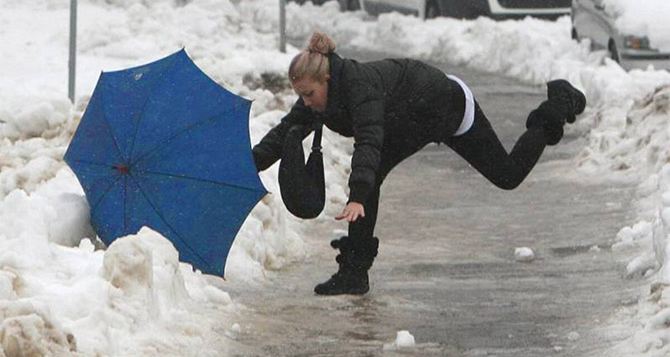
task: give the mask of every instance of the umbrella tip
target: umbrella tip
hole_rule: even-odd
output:
[[[113,168],[117,170],[119,173],[124,174],[128,174],[129,172],[129,167],[123,164],[118,164],[113,166]]]

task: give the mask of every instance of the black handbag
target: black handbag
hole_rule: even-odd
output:
[[[302,125],[294,125],[289,129],[285,138],[279,170],[278,180],[282,199],[287,209],[294,215],[300,218],[309,219],[317,217],[323,210],[325,203],[325,187],[323,157],[321,150],[322,123],[315,123],[312,150],[306,163],[305,162],[302,142],[305,136],[306,127]]]

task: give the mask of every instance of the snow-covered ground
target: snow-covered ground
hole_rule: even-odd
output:
[[[200,346],[217,316],[203,315],[202,305],[217,309],[237,309],[235,302],[210,278],[177,261],[177,254],[168,241],[149,229],[118,240],[105,250],[99,249],[88,221],[88,207],[75,176],[61,160],[101,70],[114,70],[156,60],[183,47],[205,72],[232,91],[252,99],[251,138],[254,143],[279,120],[295,99],[284,79],[286,67],[297,48],[283,54],[277,51],[278,2],[274,0],[195,0],[188,2],[169,0],[79,0],[79,21],[77,97],[73,107],[67,99],[67,69],[69,0],[0,0],[0,41],[4,46],[0,59],[0,265],[0,342],[7,356],[19,351],[57,354],[75,350],[82,355],[155,355],[191,351],[196,355],[216,355]],[[341,46],[360,46],[427,60],[464,64],[484,71],[499,72],[539,86],[551,78],[567,78],[586,92],[589,103],[585,114],[569,129],[586,137],[588,144],[574,160],[575,173],[565,179],[624,179],[640,185],[639,221],[622,228],[612,249],[629,250],[632,258],[626,273],[646,279],[654,294],[644,291],[635,316],[638,325],[636,336],[616,348],[623,355],[661,356],[670,353],[670,295],[663,292],[670,282],[670,244],[670,148],[666,145],[670,131],[670,73],[651,70],[626,72],[600,52],[590,52],[588,43],[572,42],[568,17],[552,22],[531,19],[497,22],[482,18],[474,21],[439,19],[424,21],[391,13],[372,20],[363,13],[340,13],[335,1],[322,6],[288,4],[288,35],[303,38],[316,29],[328,32]],[[284,210],[278,194],[271,194],[256,207],[244,225],[228,258],[227,280],[260,281],[268,273],[301,260],[307,252],[301,233],[308,225],[297,221]],[[320,220],[331,218],[346,201],[346,181],[352,142],[326,132],[324,136],[325,164],[328,177],[328,205]],[[269,191],[278,193],[276,166],[260,175]],[[262,86],[279,83],[273,93]]]

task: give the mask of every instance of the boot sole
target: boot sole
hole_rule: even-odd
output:
[[[362,295],[366,294],[369,290],[370,289],[362,291],[364,290],[357,291],[359,290],[353,291],[350,290],[346,291],[324,291],[320,292],[315,289],[315,291],[314,291],[316,295],[325,296],[346,295]]]

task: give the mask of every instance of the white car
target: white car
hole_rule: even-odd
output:
[[[354,10],[363,9],[369,13],[375,15],[385,12],[395,11],[400,13],[413,14],[425,19],[443,16],[462,18],[475,18],[479,16],[487,16],[495,18],[510,18],[530,16],[554,18],[569,14],[570,10],[570,0],[338,0],[343,10]]]
[[[650,47],[649,41],[646,37],[633,35],[620,31],[617,24],[617,18],[623,15],[614,9],[604,0],[572,0],[572,39],[580,40],[586,38],[590,39],[593,48],[602,48],[608,50],[611,58],[620,63],[625,69],[638,68],[646,69],[651,64],[657,69],[670,69],[670,52],[661,52]],[[644,5],[640,2],[635,5]]]

